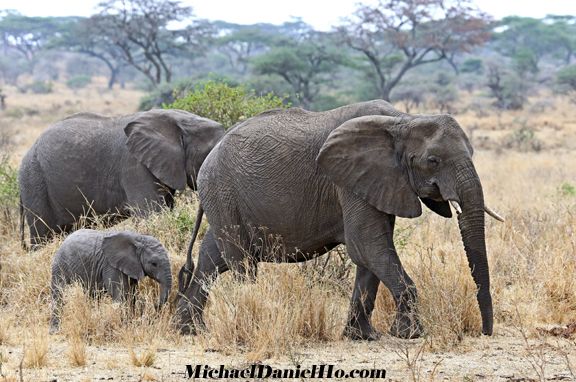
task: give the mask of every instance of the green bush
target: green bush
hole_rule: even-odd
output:
[[[564,182],[559,188],[561,195],[566,196],[576,196],[576,186],[575,186],[568,182]]]
[[[71,89],[80,89],[85,87],[89,84],[91,83],[91,77],[86,75],[80,75],[70,78],[66,83],[66,85]]]
[[[19,194],[17,176],[17,170],[10,165],[7,158],[5,157],[0,158],[0,217],[3,221],[0,222],[3,228],[2,231],[9,226],[14,226],[16,219],[19,200]]]
[[[254,91],[246,89],[244,86],[231,86],[223,82],[209,81],[195,87],[191,92],[181,98],[176,99],[173,103],[163,105],[164,108],[169,108],[185,110],[216,121],[220,123],[227,129],[238,122],[270,109],[288,107],[290,104],[285,104],[284,99],[270,93],[260,96],[256,95]]]

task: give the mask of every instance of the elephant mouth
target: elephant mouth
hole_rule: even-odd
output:
[[[433,181],[429,181],[424,184],[419,190],[418,195],[420,198],[424,198],[433,200],[437,202],[440,202],[445,201],[442,196],[440,189],[437,184]]]

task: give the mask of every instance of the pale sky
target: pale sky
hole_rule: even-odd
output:
[[[293,17],[301,17],[304,21],[319,30],[330,30],[332,26],[338,24],[341,18],[351,14],[357,4],[361,2],[370,3],[372,0],[257,0],[182,0],[183,4],[192,6],[197,17],[212,20],[220,20],[243,24],[249,24],[263,22],[278,24],[288,21]],[[498,19],[508,15],[515,15],[540,18],[550,14],[576,15],[576,0],[474,0],[478,7]],[[15,9],[26,16],[88,16],[94,13],[95,7],[101,0],[0,0],[0,9]]]

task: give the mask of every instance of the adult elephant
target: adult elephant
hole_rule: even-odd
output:
[[[80,216],[88,214],[101,214],[112,213],[120,217],[126,216],[135,211],[140,214],[145,214],[164,205],[172,206],[175,190],[183,190],[187,185],[194,189],[198,171],[206,156],[224,134],[224,128],[216,122],[181,110],[153,110],[120,117],[110,117],[89,113],[75,114],[54,124],[42,134],[23,158],[19,174],[19,182],[21,193],[21,238],[24,247],[24,219],[29,227],[32,246],[36,246],[49,238],[56,231],[70,231]]]
[[[483,334],[492,335],[493,317],[484,229],[484,204],[482,186],[472,161],[472,146],[458,123],[450,115],[409,115],[401,113],[385,101],[377,100],[350,105],[324,112],[311,112],[296,108],[263,113],[244,122],[230,131],[208,156],[200,170],[198,181],[200,200],[210,225],[202,243],[197,266],[191,277],[186,276],[193,267],[189,249],[187,264],[180,270],[178,312],[182,332],[195,331],[195,325],[202,325],[202,313],[207,297],[206,281],[230,269],[243,274],[254,275],[258,261],[305,261],[345,242],[350,258],[358,266],[345,335],[355,339],[373,339],[378,336],[370,322],[379,283],[383,282],[393,295],[398,311],[390,333],[403,338],[419,336],[421,328],[414,310],[417,294],[413,282],[402,266],[394,246],[393,235],[396,216],[412,218],[422,214],[421,201],[440,216],[451,217],[450,201],[457,211],[462,238],[474,281],[478,288],[477,298],[481,313]],[[267,251],[264,232],[253,228],[267,226],[267,232],[281,235],[285,249],[283,253]]]

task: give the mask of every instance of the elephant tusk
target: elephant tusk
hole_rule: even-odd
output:
[[[462,212],[462,210],[459,204],[459,203],[454,200],[451,200],[449,201],[452,206],[455,210],[457,214],[461,214]]]
[[[501,222],[504,222],[505,219],[497,213],[488,207],[489,206],[484,205],[484,211],[493,218]]]

